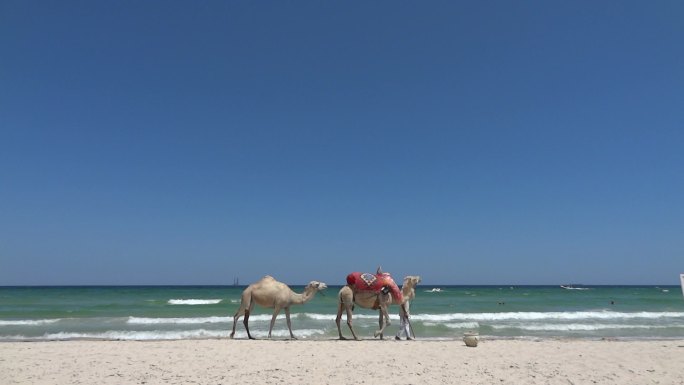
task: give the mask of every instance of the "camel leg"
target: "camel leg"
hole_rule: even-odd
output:
[[[335,320],[337,327],[340,341],[341,340],[346,340],[346,339],[342,334],[340,324],[343,308],[343,303],[340,301],[338,301],[338,306],[337,315]],[[346,319],[349,320],[349,317]]]
[[[338,305],[338,311],[336,319],[336,323],[338,330],[340,340],[347,340],[347,338],[342,335],[340,324],[341,319],[342,315],[343,309],[346,309],[346,322],[351,332],[354,339],[359,340],[354,330],[352,325],[353,313],[351,307],[347,304],[341,303],[341,301]]]
[[[249,290],[245,290],[241,296],[240,307],[236,312],[234,316],[234,320],[232,330],[230,337],[232,339],[236,331],[237,322],[239,321],[240,317],[244,315],[245,317],[243,321],[246,326],[247,324],[247,320],[249,312],[253,306],[251,295],[251,291],[250,293]],[[249,336],[249,332],[247,328],[247,332]]]
[[[336,319],[336,323],[340,340],[347,340],[342,334],[340,324],[343,309],[346,309],[347,320],[347,324],[355,340],[359,340],[353,329],[352,324],[352,311],[354,300],[354,295],[352,289],[348,286],[344,286],[340,291],[338,295],[338,310]]]
[[[383,313],[382,309],[383,308],[379,309],[379,329],[374,333],[374,337],[378,337],[379,336],[381,340],[383,339],[384,323]]]
[[[353,328],[352,325],[352,308],[351,306],[347,306],[346,308],[347,316],[347,324],[355,340],[359,340],[359,339],[355,333]]]
[[[380,336],[380,339],[383,339],[383,333],[385,328],[391,324],[389,317],[388,310],[388,305],[392,299],[387,299],[388,297],[381,294],[382,298],[380,300],[381,305],[380,306],[379,321],[379,325],[380,329],[375,332],[374,336],[376,337]]]
[[[236,327],[237,323],[242,316],[246,314],[245,312],[247,307],[243,298],[241,301],[240,307],[234,315],[234,319],[232,329],[230,336],[231,340],[233,338],[236,331]]]
[[[251,302],[249,308],[250,309],[245,310],[245,315],[243,321],[243,323],[247,332],[249,340],[250,339],[255,339],[255,338],[251,336],[248,325],[248,321],[251,311],[253,310],[254,304],[255,303]]]
[[[297,339],[294,335],[292,331],[291,324],[290,315],[290,311],[289,307],[286,307],[285,309],[286,319],[287,325],[290,333],[291,339],[295,340]]]
[[[281,308],[277,307],[274,310],[274,311],[270,324],[268,336],[269,340],[271,337],[272,329],[273,329],[276,318],[279,313],[280,309]],[[289,322],[288,323],[289,325]]]
[[[240,317],[244,314],[243,311],[244,310],[241,305],[240,307],[236,313],[234,315],[234,319],[232,327],[232,331],[230,335],[231,340],[234,336],[236,329],[236,325]]]

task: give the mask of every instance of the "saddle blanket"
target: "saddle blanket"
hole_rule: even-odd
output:
[[[389,273],[373,274],[369,273],[353,272],[347,276],[346,280],[348,285],[359,291],[372,291],[377,293],[381,291],[383,287],[387,287],[392,295],[393,301],[401,303],[403,300],[403,296],[401,291]]]

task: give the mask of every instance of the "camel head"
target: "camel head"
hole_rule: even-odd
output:
[[[318,292],[323,290],[327,288],[327,286],[325,283],[316,281],[312,281],[306,286],[305,291],[313,291]]]
[[[414,287],[418,285],[421,281],[421,277],[419,276],[406,276],[403,282],[403,286],[412,287]]]

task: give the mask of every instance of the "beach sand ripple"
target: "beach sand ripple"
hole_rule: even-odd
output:
[[[681,358],[684,354],[684,341],[673,341],[497,340],[483,340],[477,348],[468,348],[460,341],[398,341],[390,340],[340,341],[222,340],[136,341],[94,341],[14,342],[0,343],[0,384],[168,384],[347,384],[358,383],[423,384],[652,384],[684,384],[684,372],[681,366]]]

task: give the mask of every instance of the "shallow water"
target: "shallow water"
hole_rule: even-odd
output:
[[[684,338],[684,300],[679,286],[589,286],[582,290],[568,290],[555,286],[419,286],[411,306],[411,322],[416,336],[425,339],[458,339],[467,331],[477,331],[482,336],[499,338]],[[227,338],[233,325],[233,315],[239,306],[240,294],[244,287],[228,286],[138,286],[134,287],[0,287],[0,340],[124,339],[141,340],[216,338]],[[328,339],[338,337],[335,322],[338,287],[331,287],[306,304],[291,307],[294,334],[300,339]],[[371,338],[378,324],[378,312],[355,307],[354,327],[362,338]],[[272,310],[257,307],[250,320],[250,329],[257,338],[267,337]],[[283,313],[275,323],[273,334],[277,339],[289,337]],[[385,334],[394,335],[398,326],[398,308],[392,307],[392,323]],[[236,338],[247,338],[241,319],[237,327]],[[343,333],[350,337],[343,318]],[[301,292],[304,287],[294,286],[295,292]]]

